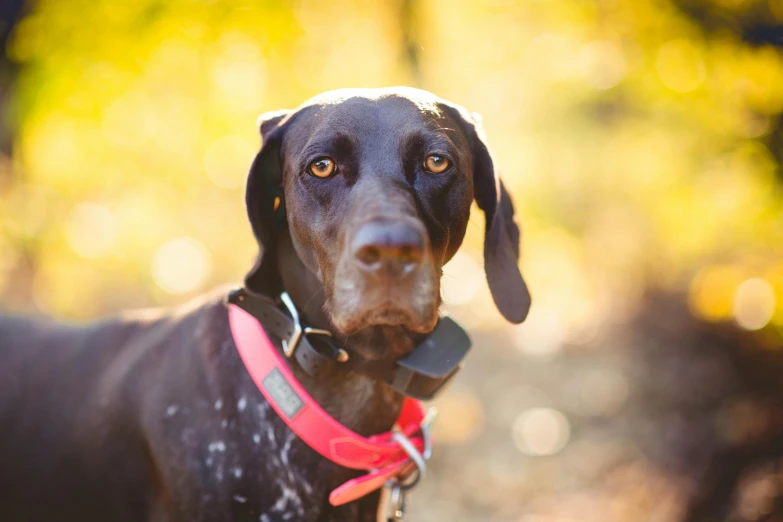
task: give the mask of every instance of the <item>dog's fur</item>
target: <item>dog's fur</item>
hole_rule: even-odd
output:
[[[70,521],[78,522],[261,521],[375,521],[378,493],[336,509],[326,500],[330,490],[357,473],[328,462],[295,437],[263,399],[240,361],[229,329],[223,289],[173,311],[131,314],[78,328],[30,318],[0,318],[0,519],[5,522]],[[501,313],[514,323],[524,320],[531,300],[518,269],[519,235],[511,202],[496,173],[475,116],[424,91],[400,88],[387,90],[337,91],[316,97],[298,109],[264,115],[259,123],[264,143],[249,173],[246,200],[250,222],[260,246],[259,259],[245,281],[250,290],[271,295],[287,290],[309,323],[334,330],[351,357],[372,364],[389,364],[410,351],[435,324],[440,303],[439,282],[442,267],[461,245],[473,198],[486,215],[485,264],[489,285]],[[390,429],[402,399],[383,383],[340,369],[315,382],[294,365],[293,371],[316,400],[345,425],[365,436]],[[369,270],[355,259],[356,234],[368,223],[381,223],[377,241],[387,241],[386,224],[400,225],[423,239],[420,262],[404,275]],[[307,173],[309,163],[324,155],[334,159],[338,172],[323,180]],[[452,162],[447,172],[436,174],[423,170],[424,157],[436,153]]]

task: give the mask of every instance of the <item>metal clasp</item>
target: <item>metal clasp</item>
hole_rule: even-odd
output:
[[[399,484],[396,484],[391,487],[389,502],[389,508],[387,522],[398,522],[404,520],[405,508],[405,490],[403,490]]]
[[[393,479],[387,482],[386,487],[390,489],[387,522],[398,522],[403,520],[405,511],[405,498],[408,491],[417,485],[420,480],[426,475],[427,463],[432,454],[432,444],[431,427],[438,410],[430,408],[425,415],[420,424],[420,428],[424,442],[424,446],[421,454],[406,435],[400,431],[395,431],[392,435],[392,440],[398,442],[416,466],[416,470],[408,476],[401,479]]]

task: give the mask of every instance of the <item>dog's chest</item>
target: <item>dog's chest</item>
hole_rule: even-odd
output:
[[[224,520],[256,520],[260,522],[272,522],[280,520],[315,520],[324,498],[323,470],[318,458],[282,422],[256,389],[252,389],[231,399],[218,398],[213,401],[200,401],[195,407],[173,403],[166,406],[164,416],[169,432],[176,431],[181,445],[180,461],[195,482],[194,496],[200,496],[200,509],[202,513],[221,512],[228,515]],[[202,520],[211,520],[212,516],[205,516]]]
[[[165,484],[174,500],[175,520],[206,522],[248,521],[269,522],[285,521],[324,522],[335,520],[351,522],[367,519],[358,516],[358,504],[377,505],[377,498],[371,497],[337,510],[328,504],[328,492],[356,474],[325,459],[296,437],[265,399],[242,364],[230,335],[220,338],[227,329],[210,329],[205,345],[212,347],[192,367],[184,368],[177,387],[163,386],[161,394],[154,394],[154,408],[157,412],[152,431],[159,463],[165,467]]]

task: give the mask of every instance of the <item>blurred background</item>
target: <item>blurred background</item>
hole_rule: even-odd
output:
[[[482,271],[483,216],[474,212],[463,251],[444,269],[443,293],[448,309],[472,334],[476,345],[459,379],[439,401],[438,447],[430,475],[410,500],[411,520],[501,521],[505,522],[783,520],[783,349],[783,227],[783,0],[490,0],[454,3],[444,0],[331,0],[327,1],[217,0],[3,0],[0,4],[0,119],[0,309],[83,321],[126,308],[176,304],[222,283],[241,281],[257,249],[245,217],[243,194],[246,171],[260,143],[254,119],[266,110],[293,107],[325,89],[403,84],[424,88],[481,114],[497,165],[513,195],[524,228],[523,271],[535,298],[531,314],[522,327],[507,326],[492,304]]]

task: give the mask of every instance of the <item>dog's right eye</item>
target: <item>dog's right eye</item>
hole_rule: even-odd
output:
[[[312,175],[319,178],[326,178],[332,175],[336,169],[335,162],[329,158],[319,158],[309,164],[307,171]]]

